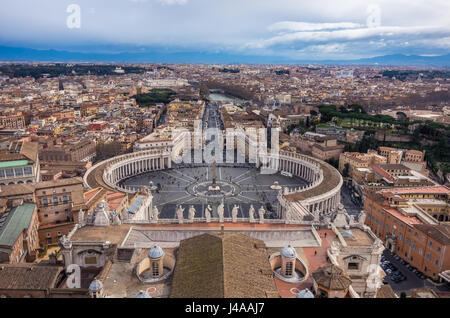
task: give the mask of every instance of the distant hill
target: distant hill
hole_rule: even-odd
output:
[[[87,53],[52,50],[39,50],[35,49],[0,46],[0,61],[9,62],[94,62],[137,63],[151,62],[158,63],[211,63],[236,64],[240,63],[245,64],[316,64],[361,65],[379,65],[386,66],[390,65],[407,66],[419,66],[450,67],[450,54],[439,56],[426,56],[397,54],[352,60],[297,60],[279,57],[242,55],[225,53],[197,52],[163,52],[155,50],[144,53],[129,53],[127,52],[114,54],[94,53]]]

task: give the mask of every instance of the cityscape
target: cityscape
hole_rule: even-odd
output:
[[[47,24],[31,18],[20,27],[2,12],[0,16],[14,27],[0,31],[0,298],[139,298],[188,299],[186,313],[252,312],[260,315],[267,299],[304,298],[363,298],[367,299],[450,298],[450,26],[450,3],[432,0],[418,25],[407,25],[408,17],[420,14],[407,6],[393,26],[389,9],[397,10],[396,2],[374,1],[370,6],[343,4],[338,13],[316,12],[316,4],[297,4],[312,16],[306,23],[303,15],[293,22],[287,1],[262,1],[253,14],[274,17],[243,25],[241,14],[245,14],[249,0],[226,31],[210,25],[215,38],[201,26],[178,16],[183,11],[197,18],[195,0],[116,1],[108,10],[112,18],[122,10],[122,20],[105,32],[101,1],[77,4],[44,0],[39,8],[27,0],[7,1],[3,5],[19,21],[27,15],[18,11],[19,3],[31,5],[25,12],[53,5],[62,13],[49,13]],[[155,17],[155,13],[142,13],[148,6],[174,18],[173,28],[158,20],[162,39],[138,25],[143,17]],[[196,306],[192,299],[259,299],[227,308]],[[185,28],[204,39],[190,46]],[[231,19],[228,5],[214,4],[226,19]],[[434,19],[435,26],[424,24],[446,11],[447,20]],[[265,31],[252,32],[254,25],[264,24]],[[203,6],[210,13],[215,0]],[[338,19],[337,14],[348,14],[348,20]],[[148,35],[152,40],[135,40]],[[361,10],[362,18],[352,18]],[[60,31],[54,26],[63,23]]]

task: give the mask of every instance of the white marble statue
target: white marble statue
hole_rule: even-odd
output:
[[[183,220],[184,220],[183,216],[184,208],[183,209],[181,205],[179,205],[179,206],[176,213],[177,213],[177,217],[179,222],[179,224],[183,224]]]
[[[189,211],[189,220],[192,221],[193,221],[195,217],[196,211],[195,207],[191,205]]]
[[[219,205],[217,210],[219,218],[219,222],[224,222],[224,202],[222,201],[223,202]]]
[[[263,206],[262,205],[258,212],[259,214],[259,220],[260,224],[264,224],[264,220],[265,210]]]
[[[253,204],[250,206],[249,213],[250,222],[254,222],[255,221],[255,217],[254,216],[255,210]]]
[[[239,206],[238,205],[234,205],[233,209],[232,210],[232,222],[235,223],[237,222],[238,213],[239,209]]]
[[[159,217],[159,212],[157,207],[155,206],[154,205],[152,217],[152,221],[155,223],[158,223]]]
[[[359,215],[358,219],[358,223],[361,225],[364,225],[365,224],[366,216],[366,212],[363,210],[362,210]]]
[[[205,210],[205,214],[206,222],[209,223],[211,222],[211,212],[212,208],[210,206],[209,204]]]
[[[332,222],[337,228],[345,228],[349,226],[350,225],[349,222],[347,212],[345,208],[341,202],[338,206],[338,208],[334,218]]]

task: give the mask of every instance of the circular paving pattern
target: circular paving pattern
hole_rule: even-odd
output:
[[[203,181],[205,182],[191,183],[187,188],[187,192],[192,194],[193,196],[205,198],[205,199],[215,201],[215,199],[224,199],[233,196],[237,196],[241,194],[241,189],[239,185],[231,182],[223,181],[216,181],[216,185],[217,189],[212,189],[212,181]]]
[[[279,173],[273,174],[261,174],[254,166],[242,167],[224,167],[218,166],[216,172],[216,183],[219,187],[219,191],[211,191],[212,179],[212,169],[210,165],[204,167],[176,168],[142,174],[122,181],[122,185],[138,190],[143,186],[148,186],[152,181],[157,190],[153,191],[154,203],[160,211],[160,218],[171,218],[176,219],[176,210],[179,204],[184,208],[184,217],[188,219],[188,211],[191,205],[195,207],[197,217],[204,217],[204,212],[209,204],[213,210],[212,217],[218,217],[216,209],[223,200],[225,206],[224,217],[231,217],[231,212],[235,204],[239,206],[238,218],[247,218],[251,204],[257,212],[262,205],[267,212],[265,218],[277,218],[278,201],[277,196],[282,187],[295,188],[307,185],[306,181],[296,177],[291,178],[283,176]],[[278,181],[278,186],[274,186]]]

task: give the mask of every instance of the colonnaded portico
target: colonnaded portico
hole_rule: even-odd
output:
[[[259,212],[260,208],[264,209],[264,218],[289,223],[301,223],[308,222],[319,223],[326,220],[330,213],[336,210],[340,202],[340,191],[343,181],[339,172],[332,166],[320,160],[302,154],[282,151],[275,155],[269,154],[258,159],[255,164],[248,163],[218,164],[219,174],[217,182],[223,184],[227,190],[221,199],[219,195],[212,196],[209,201],[206,193],[199,194],[194,191],[204,188],[211,176],[208,172],[211,166],[207,164],[174,164],[173,159],[173,154],[167,151],[147,150],[115,157],[97,164],[90,169],[84,177],[85,185],[91,188],[101,187],[130,194],[135,194],[144,186],[148,186],[150,181],[158,180],[155,175],[167,176],[166,181],[159,181],[158,186],[162,183],[173,179],[172,183],[163,185],[171,189],[166,192],[180,192],[179,201],[175,196],[172,204],[179,202],[184,205],[181,218],[188,218],[187,211],[191,203],[197,211],[197,216],[193,216],[195,222],[206,221],[207,217],[203,212],[207,206],[211,211],[211,218],[219,217],[217,210],[221,202],[231,200],[232,206],[225,209],[224,219],[252,219],[254,215],[250,216],[250,203]],[[248,176],[233,176],[232,169],[248,169]],[[189,169],[205,170],[206,173],[188,173]],[[165,216],[176,220],[176,206],[172,206],[173,216]],[[239,213],[232,213],[234,203],[238,205]],[[270,209],[269,205],[275,205],[273,215],[268,213]],[[276,188],[275,203],[269,198],[274,192]],[[246,184],[254,178],[254,184]],[[142,183],[137,185],[136,180]],[[266,183],[273,182],[272,186]]]

